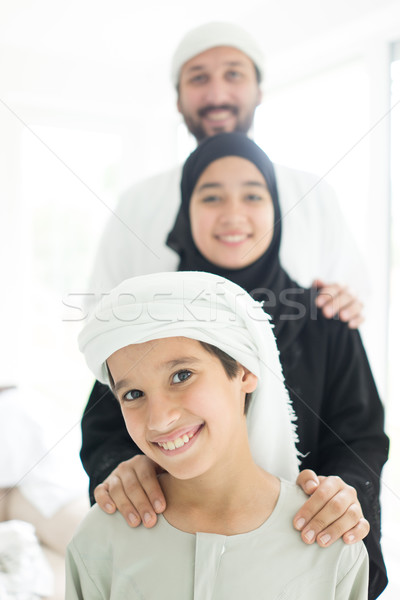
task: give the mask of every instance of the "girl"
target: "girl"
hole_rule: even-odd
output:
[[[293,413],[285,387],[273,334],[263,307],[235,284],[209,273],[179,273],[151,275],[130,279],[118,286],[96,311],[80,335],[80,348],[97,379],[110,385],[118,399],[130,435],[145,454],[166,470],[159,480],[167,500],[167,509],[154,528],[129,528],[120,513],[109,516],[94,506],[69,547],[67,569],[67,600],[97,598],[161,598],[182,600],[241,599],[246,595],[253,598],[358,599],[367,598],[368,559],[363,543],[347,546],[341,541],[324,550],[316,545],[305,547],[291,524],[292,515],[304,501],[304,494],[292,482],[298,474]]]

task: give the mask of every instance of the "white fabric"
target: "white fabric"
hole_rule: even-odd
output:
[[[39,512],[46,517],[50,517],[69,502],[85,493],[86,482],[83,472],[71,473],[70,465],[72,461],[69,455],[62,455],[59,447],[52,447],[40,423],[25,408],[19,400],[20,394],[28,395],[32,407],[41,400],[30,390],[11,389],[0,393],[0,488],[9,488],[18,486],[22,493]]]
[[[180,42],[172,58],[171,71],[171,76],[174,87],[178,84],[182,66],[190,59],[205,51],[214,47],[227,46],[237,48],[249,57],[257,67],[260,73],[262,80],[264,75],[264,54],[252,35],[236,24],[225,22],[211,22],[200,26],[188,32]]]
[[[197,600],[239,600],[248,599],[301,600],[363,600],[367,599],[368,573],[368,555],[362,542],[348,546],[340,540],[328,548],[322,548],[315,544],[306,546],[292,525],[292,518],[306,499],[301,490],[282,481],[278,502],[272,514],[259,528],[244,534],[229,536],[206,533],[189,534],[174,528],[160,515],[154,528],[129,528],[121,514],[107,515],[94,505],[67,551],[67,581],[66,600],[105,598],[112,600],[130,599]]]
[[[40,547],[32,525],[22,521],[12,520],[0,524],[0,600],[39,600],[39,598],[50,596],[53,590],[53,575]]]
[[[308,288],[316,277],[328,283],[334,282],[346,285],[365,302],[369,291],[369,283],[365,266],[360,253],[350,233],[339,208],[337,199],[331,187],[313,175],[275,165],[282,219],[282,238],[280,256],[282,265],[299,285]],[[73,307],[92,306],[96,299],[129,277],[161,271],[175,271],[179,263],[179,256],[165,245],[165,240],[174,223],[180,202],[180,187],[181,167],[176,168],[138,183],[123,195],[102,236],[87,292],[80,301],[75,293],[67,303]],[[76,318],[77,311],[71,308],[71,317]]]
[[[255,462],[269,472],[289,480],[295,480],[298,470],[295,446],[294,417],[287,391],[285,387],[277,348],[268,315],[263,311],[261,304],[255,301],[239,286],[221,277],[202,272],[175,272],[171,273],[159,273],[130,279],[123,282],[100,302],[79,337],[79,345],[90,368],[98,380],[108,384],[106,360],[115,351],[128,345],[163,338],[181,336],[213,344],[235,359],[258,377],[258,384],[251,401],[247,417],[250,445]]]

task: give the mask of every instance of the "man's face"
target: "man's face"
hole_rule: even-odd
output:
[[[242,52],[232,47],[221,46],[210,49],[194,57],[183,65],[180,76],[178,100],[178,110],[182,115],[189,130],[196,138],[198,142],[207,137],[223,132],[237,131],[247,134],[252,124],[256,107],[260,104],[261,94],[254,65],[250,58]]]

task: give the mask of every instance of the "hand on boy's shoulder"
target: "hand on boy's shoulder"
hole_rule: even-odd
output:
[[[158,481],[157,474],[158,465],[144,455],[137,455],[132,458],[119,464],[102,483],[95,488],[94,496],[99,507],[108,514],[112,514],[117,510],[121,513],[128,524],[132,527],[138,526],[142,522],[147,529],[153,527],[157,521],[157,513],[162,513],[166,507],[165,498]]]
[[[331,284],[327,284],[317,278],[313,283],[313,287],[318,289],[318,294],[315,300],[317,307],[321,309],[324,316],[329,319],[333,318],[338,315],[341,321],[348,324],[349,329],[356,329],[364,322],[363,309],[363,303],[344,286],[335,283]]]
[[[302,470],[299,475],[296,482],[310,498],[302,506],[293,519],[293,526],[299,531],[304,542],[310,544],[316,541],[320,547],[328,547],[341,537],[346,544],[353,544],[364,539],[369,532],[370,527],[368,522],[363,516],[361,506],[358,500],[356,490],[344,482],[339,476],[318,476],[311,470]]]

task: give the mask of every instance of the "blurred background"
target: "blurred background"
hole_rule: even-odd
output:
[[[398,0],[248,0],[242,3],[225,0],[182,1],[94,0],[0,0],[0,385],[18,384],[22,401],[45,425],[56,447],[64,443],[77,463],[80,439],[79,420],[93,382],[77,349],[76,337],[82,325],[72,299],[83,292],[102,230],[122,190],[137,180],[182,162],[194,145],[176,109],[176,96],[169,77],[169,63],[178,40],[192,27],[211,20],[226,20],[243,25],[266,51],[267,69],[263,103],[257,112],[253,136],[275,162],[316,173],[334,186],[345,216],[369,267],[373,287],[362,332],[387,413],[387,429],[391,439],[391,457],[383,475],[384,541],[391,585],[381,598],[400,598],[399,552],[400,516],[400,408],[396,375],[399,363],[400,307],[400,4]]]

